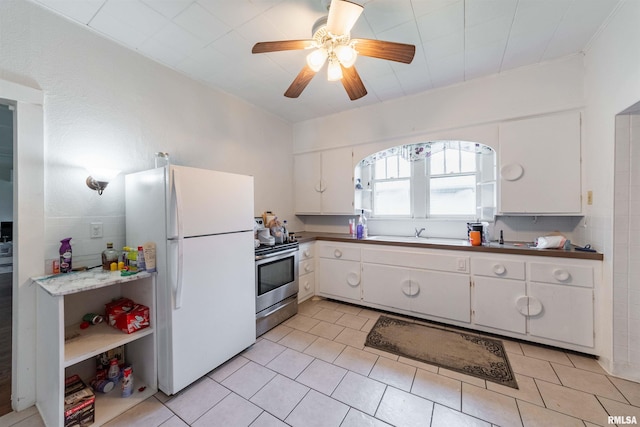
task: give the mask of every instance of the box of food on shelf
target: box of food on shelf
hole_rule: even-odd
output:
[[[64,427],[88,426],[93,423],[95,419],[95,396],[92,390],[82,381],[78,375],[69,376],[65,381],[64,418]]]
[[[105,304],[105,313],[110,325],[126,333],[132,333],[149,326],[150,324],[149,308],[141,304],[137,304],[127,298],[121,298],[121,299]]]

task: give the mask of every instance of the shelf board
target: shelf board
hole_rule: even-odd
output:
[[[134,391],[132,395],[128,397],[122,397],[120,383],[110,392],[106,394],[99,393],[95,393],[96,397],[95,404],[95,419],[94,426],[99,426],[111,420],[117,416],[154,395],[158,390],[136,380],[134,371]],[[137,390],[142,387],[147,387],[141,392]]]
[[[104,323],[101,323],[96,325],[92,325],[85,329],[80,329],[79,324],[75,324],[65,328],[64,363],[64,368],[68,367],[118,346],[123,345],[153,333],[155,329],[151,326],[130,334],[125,333]]]

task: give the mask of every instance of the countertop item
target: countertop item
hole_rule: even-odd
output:
[[[465,239],[456,239],[392,236],[370,236],[364,239],[357,239],[348,234],[336,233],[304,232],[296,232],[298,243],[304,243],[317,240],[369,244],[412,247],[421,248],[501,253],[519,255],[528,255],[550,257],[603,260],[603,253],[578,251],[573,246],[571,250],[557,249],[539,249],[529,246],[529,242],[506,242],[499,244],[496,240],[481,246],[473,246]]]

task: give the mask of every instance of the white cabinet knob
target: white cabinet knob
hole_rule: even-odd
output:
[[[529,297],[529,316],[536,316],[540,314],[543,310],[542,302],[538,299],[534,297]]]
[[[305,249],[303,252],[303,254],[305,258],[309,258],[310,257],[310,253],[309,249]]]
[[[409,280],[404,280],[406,281],[402,282],[401,289],[404,295],[405,294],[407,296],[411,296],[411,281]]]
[[[500,172],[501,178],[507,181],[515,181],[522,177],[524,172],[524,168],[519,164],[515,163],[511,163],[501,167]]]
[[[521,296],[516,299],[516,308],[522,315],[527,316],[528,316],[529,312],[529,302],[528,304],[529,297],[525,296]]]
[[[305,264],[304,268],[305,272],[309,272],[313,270],[312,269],[310,265],[309,264]]]
[[[567,281],[570,277],[570,273],[567,270],[563,269],[556,269],[553,271],[553,275],[556,280],[563,282]]]
[[[354,272],[351,272],[347,274],[347,284],[350,286],[354,287],[358,286],[360,282],[360,278],[358,274]]]
[[[334,257],[337,258],[341,258],[342,254],[342,253],[339,249],[335,249],[334,253]]]
[[[497,275],[503,275],[506,273],[506,269],[504,265],[500,264],[495,264],[493,267],[493,272]]]
[[[303,285],[303,288],[308,291],[310,289],[310,285],[309,281],[305,281]]]

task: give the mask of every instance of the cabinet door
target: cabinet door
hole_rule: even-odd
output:
[[[364,263],[362,267],[363,295],[364,301],[389,307],[406,310],[410,310],[411,286],[411,278],[410,269]]]
[[[315,291],[315,273],[307,273],[309,274],[304,274],[299,277],[299,283],[298,302],[301,302],[313,296]]]
[[[347,214],[352,215],[354,212],[354,197],[355,193],[353,181],[354,168],[351,148],[341,148],[322,152],[322,212],[325,214]]]
[[[319,294],[325,296],[332,296],[350,299],[359,301],[361,296],[360,261],[355,261],[337,260],[322,258],[318,259],[317,281],[316,285]]]
[[[527,306],[518,305],[518,301],[526,301],[526,289],[525,282],[505,279],[495,279],[484,277],[474,277],[473,296],[473,305],[474,323],[480,325],[525,334],[526,330],[526,316],[528,312]]]
[[[294,181],[295,213],[321,213],[321,153],[308,153],[294,156]]]
[[[499,169],[500,173],[500,211],[504,213],[523,213],[556,214],[581,213],[580,130],[580,113],[573,112],[544,117],[540,117],[504,123],[500,127]]]
[[[411,300],[411,311],[433,316],[465,322],[470,322],[471,303],[470,298],[470,281],[468,275],[455,274],[421,270],[412,270],[412,292],[414,296]]]
[[[530,299],[529,310],[529,331],[531,335],[590,347],[594,345],[593,293],[592,289],[570,286],[565,286],[541,283],[529,283],[529,293]]]

